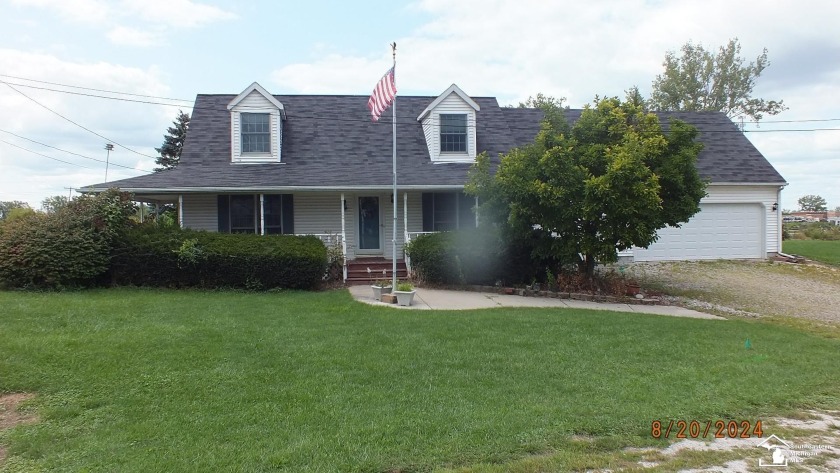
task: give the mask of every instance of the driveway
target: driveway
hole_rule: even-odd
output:
[[[776,316],[801,318],[840,325],[840,269],[821,265],[738,261],[716,261],[712,262],[681,262],[637,263],[621,267],[625,273],[639,280],[643,288],[658,290],[670,295],[679,296],[679,301],[688,307],[719,313],[749,316]]]

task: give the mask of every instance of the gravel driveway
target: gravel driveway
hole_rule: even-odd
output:
[[[668,295],[678,296],[678,302],[693,308],[711,310],[719,313],[752,316],[777,316],[803,318],[840,325],[840,269],[821,265],[738,261],[715,261],[711,262],[683,262],[635,263],[624,267],[625,273],[639,280],[643,288],[659,290]]]

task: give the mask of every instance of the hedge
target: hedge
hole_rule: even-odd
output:
[[[294,288],[306,289],[316,287],[322,279],[327,268],[327,250],[322,242],[314,236],[226,234],[152,225],[139,226],[127,232],[114,248],[111,261],[110,277],[112,284],[166,287],[241,288],[251,289]]]
[[[31,211],[17,218],[5,220],[0,227],[0,286],[21,288],[56,289],[71,287],[84,287],[94,285],[109,267],[109,256],[113,243],[127,227],[129,218],[134,208],[129,195],[115,190],[110,190],[95,196],[79,196],[57,211],[48,214]]]

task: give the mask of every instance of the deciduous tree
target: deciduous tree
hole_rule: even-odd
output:
[[[827,210],[827,205],[826,200],[822,197],[818,195],[806,195],[798,198],[798,204],[801,211],[819,212],[823,212]]]
[[[650,101],[652,108],[667,111],[720,111],[725,113],[731,118],[742,116],[749,117],[757,121],[763,118],[764,114],[775,115],[787,109],[781,100],[768,100],[752,97],[756,80],[769,65],[766,48],[753,62],[746,64],[740,54],[741,47],[737,38],[718,48],[717,55],[700,45],[689,42],[683,45],[679,56],[673,51],[668,52],[663,63],[665,71],[655,79]]]
[[[24,208],[28,209],[29,205],[25,202],[19,201],[0,201],[0,220],[4,220],[8,217],[11,210],[15,209]]]
[[[512,235],[522,238],[539,238],[539,256],[577,263],[580,270],[592,276],[596,261],[613,262],[617,260],[617,252],[634,246],[647,247],[657,239],[656,231],[668,225],[678,226],[699,211],[699,201],[705,194],[705,185],[698,174],[695,163],[702,145],[696,142],[697,130],[683,121],[671,121],[669,133],[663,134],[658,118],[631,101],[623,102],[616,98],[604,98],[587,106],[574,126],[545,119],[534,143],[503,155],[497,171],[493,174],[488,156],[480,155],[469,175],[467,191],[480,197],[482,214],[505,226]]]
[[[68,197],[60,195],[48,197],[42,201],[41,206],[42,210],[47,213],[54,213],[67,205],[71,201]]]

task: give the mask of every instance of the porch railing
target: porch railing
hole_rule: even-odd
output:
[[[301,236],[315,236],[321,240],[327,248],[333,247],[337,247],[341,248],[343,265],[342,271],[343,275],[343,280],[347,281],[347,248],[344,236],[340,233],[308,233],[306,234],[295,234]]]
[[[404,234],[404,244],[407,245],[413,239],[421,235],[439,233],[435,231],[417,232],[410,232],[406,231]],[[404,257],[407,271],[410,276],[412,271],[411,267],[411,263],[409,255],[404,251]]]

